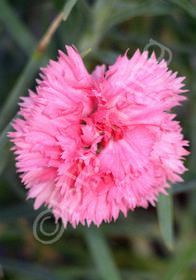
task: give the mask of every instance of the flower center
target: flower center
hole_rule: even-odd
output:
[[[111,124],[110,123],[105,121],[101,122],[97,122],[95,123],[92,119],[88,117],[89,118],[85,118],[80,121],[81,129],[81,140],[82,138],[84,150],[90,150],[92,146],[96,147],[96,153],[98,154],[107,146],[110,141],[117,141],[123,138],[123,129],[118,126]]]
[[[102,122],[104,123],[99,123],[99,121],[96,125],[97,130],[98,130],[100,135],[104,135],[105,140],[106,139],[110,139],[109,140],[111,139],[116,141],[122,139],[123,137],[123,132],[121,128],[115,125],[111,124],[107,123],[109,124]]]

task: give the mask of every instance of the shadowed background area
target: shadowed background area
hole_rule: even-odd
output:
[[[181,0],[148,0],[144,1],[96,0],[65,1],[59,0],[0,0],[0,7],[0,279],[17,280],[43,279],[52,280],[58,279],[81,280],[95,279],[110,280],[130,279],[137,280],[196,280],[196,112],[196,6],[195,1]],[[169,68],[181,76],[186,76],[186,85],[188,101],[173,110],[182,126],[185,139],[190,141],[190,153],[184,165],[190,170],[183,175],[184,183],[173,185],[168,197],[161,195],[158,209],[150,207],[146,210],[141,208],[129,213],[126,219],[122,214],[117,221],[101,225],[99,229],[80,225],[74,230],[70,225],[64,231],[60,221],[56,226],[52,215],[43,207],[35,212],[32,200],[26,201],[26,192],[16,172],[13,153],[8,150],[12,147],[5,134],[11,129],[9,123],[17,113],[19,97],[28,94],[28,87],[34,91],[40,68],[47,65],[50,58],[56,60],[59,49],[65,52],[65,44],[76,46],[80,53],[84,55],[84,63],[90,73],[97,64],[113,64],[118,56],[123,55],[129,47],[128,57],[131,57],[138,47],[142,52],[147,46],[150,54],[153,50],[158,58],[161,54],[160,44],[168,48],[172,54]],[[54,27],[54,18],[57,29],[48,41],[43,38],[50,26]],[[164,58],[169,60],[169,54],[166,50]],[[62,17],[68,19],[61,22]]]

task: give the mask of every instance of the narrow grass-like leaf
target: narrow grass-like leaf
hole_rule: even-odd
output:
[[[73,7],[77,1],[75,0],[69,0],[65,6],[63,12],[58,15],[49,28],[46,32],[46,33],[41,40],[36,50],[29,61],[24,70],[17,83],[11,93],[10,93],[8,98],[2,109],[2,111],[0,117],[0,130],[4,128],[4,127],[10,120],[14,115],[16,111],[19,96],[23,95],[25,91],[33,80],[35,74],[40,66],[43,62],[44,61],[40,58],[43,58],[44,53],[53,35],[60,23],[62,19],[66,20],[70,13]]]
[[[12,205],[12,206],[5,209],[1,210],[0,217],[0,223],[7,222],[12,222],[16,220],[17,218],[26,217],[33,217],[39,214],[40,213],[40,209],[38,210],[34,210],[33,207],[32,203],[29,201],[27,202],[16,205]]]
[[[90,47],[89,49],[80,54],[83,60],[92,50]]]
[[[179,279],[186,270],[188,270],[191,264],[196,258],[196,240],[193,241],[191,240],[188,245],[184,243],[183,250],[176,255],[176,256],[167,267],[163,276],[164,277],[158,278],[161,280],[170,280]],[[186,278],[180,278],[183,279],[189,279],[185,277]]]
[[[95,261],[98,270],[100,275],[103,280],[120,280],[121,278],[118,270],[116,267],[106,241],[103,235],[100,230],[93,227],[86,229],[85,235],[87,243],[91,251],[91,253]]]
[[[1,257],[0,262],[3,269],[3,270],[18,274],[25,275],[29,277],[31,277],[31,279],[50,280],[66,280],[66,278],[64,276],[63,278],[58,276],[57,274],[52,271],[48,269],[38,266],[30,264],[29,264],[25,261],[17,261],[13,259]]]
[[[110,33],[109,33],[107,38],[119,43],[120,44],[123,42],[130,43],[128,44],[132,43],[136,44],[142,47],[149,41],[149,35],[145,33],[141,34],[141,36],[138,36],[138,32],[132,32],[131,34],[127,34],[123,32],[119,33],[118,31],[114,31],[114,30]],[[195,53],[195,44],[188,43],[184,43],[180,42],[181,43],[172,42],[168,42],[167,45],[167,47],[176,53],[194,55]]]
[[[58,275],[63,276],[61,277],[66,276],[72,279],[74,279],[77,277],[82,277],[85,279],[95,279],[100,280],[100,277],[97,272],[92,268],[87,268],[75,266],[70,266],[72,267],[63,267],[58,269]],[[157,279],[156,275],[147,271],[131,270],[131,271],[128,269],[121,269],[120,271],[123,277],[123,279],[138,279],[153,280]]]
[[[195,18],[196,18],[196,5],[194,4],[189,0],[167,0],[167,2],[169,2],[179,7],[185,11],[189,13],[188,14]]]
[[[161,15],[168,14],[172,11],[168,7],[168,6],[161,2],[156,0],[157,1],[151,0],[152,1],[146,0],[148,1],[139,1],[131,3],[125,3],[124,5],[120,4],[122,5],[116,7],[116,11],[108,20],[106,24],[106,29],[108,29],[115,25],[116,25],[132,18],[137,16],[141,16],[152,15],[152,16],[157,15]]]
[[[103,63],[109,64],[113,64],[116,60],[119,55],[119,53],[112,51],[107,51],[101,50],[103,51],[93,51],[91,55],[94,59],[97,59]]]
[[[195,97],[192,97],[189,102],[191,117],[189,120],[190,126],[190,140],[191,146],[188,164],[189,165],[187,165],[190,175],[191,173],[193,177],[196,173],[196,131],[195,127],[196,121],[196,102]],[[190,210],[195,218],[196,220],[196,189],[194,190],[193,190],[191,194],[188,198],[188,206]],[[193,63],[192,68],[192,76],[194,77],[196,74],[195,67]],[[193,92],[195,92],[196,90],[196,84],[195,79],[193,79],[194,81],[192,87]],[[194,35],[193,39],[195,39],[196,38]]]
[[[43,62],[43,60],[38,60],[33,56],[29,61],[26,66],[19,78],[16,84],[10,93],[1,111],[0,118],[0,130],[2,130],[15,114],[17,109],[17,104],[19,101],[19,97],[23,95],[24,95],[28,88],[31,84],[34,79],[36,73],[39,68]]]
[[[10,6],[6,0],[1,0],[0,3],[0,18],[11,35],[14,40],[27,55],[31,54],[35,47],[36,43],[32,35],[28,29],[25,25],[19,18],[14,11]]]
[[[194,180],[186,183],[182,183],[174,184],[172,187],[172,193],[175,194],[181,193],[184,192],[190,191],[194,189],[196,189],[196,180]]]
[[[71,0],[67,1],[67,2],[64,7],[63,12],[63,19],[64,21],[67,20],[67,19],[73,8],[77,2],[79,0]]]
[[[170,193],[170,191],[168,191],[168,195],[160,194],[158,200],[157,206],[158,220],[163,238],[167,247],[171,250],[173,249],[173,216],[172,218],[173,212],[173,205],[172,197]]]
[[[7,137],[8,130],[9,131],[13,130],[12,129],[11,125],[9,124],[4,130],[1,134],[0,137],[0,176],[6,165],[9,160],[9,156],[11,156],[9,149],[11,146]]]
[[[9,166],[9,168],[6,168],[4,171],[2,175],[2,179],[5,183],[7,187],[10,191],[11,193],[13,192],[20,200],[25,201],[26,197],[26,192],[24,188],[24,186],[20,185],[18,180],[16,178],[16,169],[14,165],[14,161],[10,161]]]

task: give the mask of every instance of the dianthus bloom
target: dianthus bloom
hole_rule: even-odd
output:
[[[134,210],[135,207],[147,207],[149,203],[154,205],[160,192],[165,193],[165,188],[170,187],[166,181],[177,182],[182,180],[179,175],[185,171],[182,160],[189,153],[182,147],[189,145],[183,139],[179,123],[173,120],[175,115],[170,113],[170,109],[186,98],[181,96],[184,77],[176,78],[176,74],[168,70],[165,60],[158,63],[154,54],[148,59],[148,52],[140,53],[138,49],[130,60],[126,55],[118,57],[117,61],[106,71],[105,65],[97,66],[91,76],[87,71],[79,54],[76,49],[66,46],[68,55],[60,51],[58,61],[51,61],[47,67],[42,69],[41,80],[38,80],[37,92],[29,92],[30,97],[22,97],[20,113],[24,119],[16,119],[13,125],[15,131],[8,134],[14,143],[14,147],[17,158],[16,166],[27,189],[29,189],[28,198],[35,198],[35,210],[44,203],[52,210],[56,219],[61,218],[66,228],[68,221],[75,227],[80,221],[83,225],[86,219],[88,226],[92,222],[99,226],[102,221],[116,220],[121,210],[126,217],[128,209]]]

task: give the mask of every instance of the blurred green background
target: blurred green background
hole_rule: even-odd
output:
[[[81,0],[77,1],[49,0],[0,0],[0,177],[0,279],[20,280],[27,279],[41,279],[53,280],[57,279],[82,280],[86,279],[119,280],[171,280],[196,280],[196,117],[196,2],[185,0],[136,0],[132,1],[108,0]],[[93,226],[89,229],[80,225],[75,230],[69,225],[57,242],[50,244],[44,244],[36,239],[33,232],[36,217],[44,210],[33,211],[33,201],[26,202],[26,192],[15,170],[13,153],[8,150],[11,146],[7,139],[6,134],[10,129],[9,122],[15,115],[18,109],[19,96],[27,95],[27,88],[35,89],[35,80],[38,76],[39,67],[47,65],[49,58],[56,60],[58,49],[65,50],[65,44],[76,46],[81,54],[91,48],[91,52],[84,57],[84,62],[90,73],[98,63],[113,64],[119,54],[123,55],[128,48],[130,57],[138,47],[142,51],[148,43],[151,38],[170,49],[173,55],[169,68],[174,71],[178,71],[180,76],[186,76],[186,89],[189,89],[188,102],[183,102],[183,106],[174,109],[178,119],[183,127],[184,138],[190,141],[190,153],[185,164],[189,170],[184,176],[184,183],[173,185],[169,197],[161,196],[159,200],[158,214],[156,208],[151,207],[147,210],[137,209],[133,212],[129,211],[127,219],[121,215],[117,221],[109,224],[102,224],[99,229]],[[66,21],[61,22],[45,51],[40,52],[37,48],[39,42],[46,32],[52,21],[62,9],[69,16]],[[44,224],[44,230],[48,233],[55,231],[54,221],[51,216]],[[38,230],[39,238],[47,243],[50,237],[45,235]],[[155,45],[148,50],[154,51],[159,58],[160,48]]]

